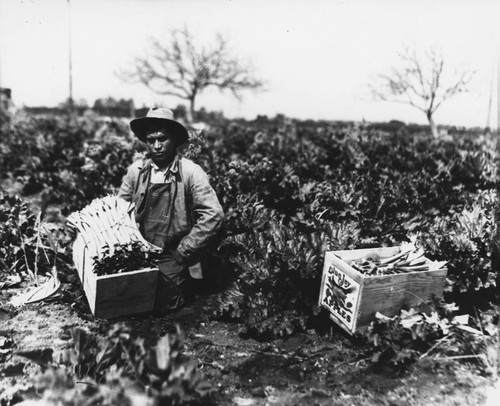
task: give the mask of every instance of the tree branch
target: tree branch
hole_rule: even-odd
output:
[[[386,75],[379,75],[379,85],[372,87],[372,93],[376,99],[410,105],[425,113],[430,122],[434,113],[445,101],[459,93],[466,91],[467,86],[475,73],[464,69],[460,74],[447,77],[447,71],[444,59],[441,53],[432,47],[428,52],[421,56],[414,50],[407,49],[399,55],[402,65],[391,69],[391,73]]]
[[[229,52],[226,38],[218,33],[212,46],[208,47],[197,44],[190,32],[186,28],[171,30],[167,40],[151,38],[151,50],[147,55],[135,58],[133,66],[129,71],[122,71],[117,75],[124,81],[130,83],[141,83],[156,93],[170,95],[189,100],[194,106],[194,99],[208,87],[216,87],[221,91],[230,90],[236,97],[240,97],[240,91],[247,89],[257,89],[263,87],[263,82],[253,76],[252,70],[249,65],[244,65]]]

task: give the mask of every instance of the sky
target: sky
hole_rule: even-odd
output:
[[[272,116],[278,114],[303,119],[387,121],[392,119],[425,124],[426,118],[423,113],[407,105],[373,100],[369,86],[399,62],[398,53],[405,47],[420,49],[439,47],[449,69],[466,69],[476,71],[467,93],[459,95],[445,103],[435,113],[436,123],[471,127],[489,124],[496,128],[497,68],[500,49],[500,2],[492,0],[286,0],[0,0],[0,86],[11,88],[14,103],[18,106],[54,106],[67,99],[69,92],[69,46],[71,33],[74,100],[85,99],[91,106],[96,99],[108,97],[133,99],[137,107],[159,105],[174,107],[186,101],[156,94],[142,86],[124,83],[115,73],[131,66],[134,57],[146,55],[152,38],[168,38],[168,29],[187,27],[199,41],[209,43],[216,33],[227,35],[231,51],[243,61],[251,63],[257,76],[265,81],[265,90],[258,92],[245,92],[241,101],[226,93],[209,90],[200,95],[196,106],[223,112],[226,116],[253,119],[258,114]],[[488,113],[491,97],[493,112]]]

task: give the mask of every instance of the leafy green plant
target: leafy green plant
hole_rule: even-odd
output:
[[[107,246],[102,250],[101,257],[93,257],[94,264],[93,271],[97,276],[129,272],[152,267],[157,267],[157,256],[152,253],[145,251],[144,247],[139,241],[135,241],[129,244],[115,245],[112,254]]]
[[[492,317],[483,320],[471,319],[468,315],[456,316],[457,305],[436,302],[432,305],[426,305],[419,309],[401,310],[400,314],[391,318],[378,313],[376,319],[370,326],[364,336],[370,345],[368,352],[371,361],[376,367],[387,366],[399,373],[404,371],[415,362],[426,357],[431,357],[441,359],[475,361],[479,363],[485,372],[492,373],[491,359],[488,359],[488,349],[496,347],[498,331]]]
[[[0,210],[1,208],[0,218],[2,226],[1,232],[2,252],[2,258],[10,258],[11,256],[7,250],[8,246],[16,245],[19,246],[22,244],[23,236],[31,237],[34,233],[35,217],[30,211],[26,202],[15,196],[13,197],[1,192],[0,195]]]
[[[494,297],[498,275],[498,271],[492,267],[491,258],[492,241],[495,231],[494,209],[496,205],[494,195],[490,193],[482,192],[470,206],[457,213],[442,218],[432,223],[423,235],[423,245],[430,256],[436,259],[448,261],[448,276],[449,282],[447,290],[450,301],[455,301],[467,311],[471,311],[471,305],[483,307],[494,301]]]
[[[88,405],[114,405],[135,404],[140,401],[163,405],[210,404],[211,388],[196,370],[195,364],[183,355],[183,336],[178,326],[175,333],[166,335],[160,338],[154,347],[148,347],[142,338],[132,339],[129,329],[121,324],[114,324],[105,337],[99,337],[80,329],[72,329],[74,347],[53,356],[52,362],[45,366],[45,371],[36,378],[36,393],[28,396],[41,400],[44,405],[48,404],[73,406]]]
[[[12,196],[0,191],[0,273],[7,274],[16,274],[28,278],[37,285],[38,275],[54,273],[61,264],[64,269],[70,260],[67,254],[67,249],[70,243],[70,237],[61,226],[43,221],[44,207],[36,216],[26,201],[17,196]]]
[[[51,367],[36,377],[34,387],[37,393],[41,394],[41,398],[38,396],[31,396],[31,404],[40,405],[87,406],[98,406],[103,405],[112,406],[142,404],[148,402],[148,397],[139,391],[135,387],[133,382],[116,374],[116,371],[110,370],[106,375],[106,384],[98,384],[90,380],[82,381],[76,381],[72,375],[69,375],[66,369],[61,367],[55,368]]]
[[[328,250],[353,247],[357,240],[359,233],[354,224],[335,225],[331,222],[322,222],[317,220],[305,221],[280,219],[272,210],[262,208],[259,217],[261,221],[267,216],[267,221],[251,231],[229,237],[223,243],[226,250],[230,252],[230,258],[237,268],[238,277],[231,294],[222,295],[216,313],[219,318],[225,316],[243,321],[247,333],[261,337],[280,337],[305,329],[309,318],[314,315],[314,310],[319,292],[319,285],[323,263],[323,253]]]
[[[224,131],[224,139],[217,139],[215,134],[209,134],[213,139],[210,160],[204,151],[198,157],[209,169],[213,183],[227,214],[226,235],[221,247],[231,260],[239,277],[228,293],[221,295],[221,307],[217,313],[244,321],[246,330],[258,335],[278,336],[282,334],[271,327],[287,321],[279,316],[287,309],[294,309],[296,314],[309,314],[316,291],[312,286],[318,286],[324,252],[332,247],[309,238],[304,234],[328,228],[328,224],[355,224],[351,248],[373,247],[400,244],[418,231],[428,243],[425,248],[433,259],[450,261],[450,290],[463,294],[459,286],[477,285],[476,281],[485,281],[490,288],[496,274],[489,265],[488,243],[475,242],[477,249],[473,256],[458,249],[428,242],[450,239],[463,232],[463,228],[450,234],[451,222],[447,228],[437,229],[435,218],[450,216],[461,212],[482,194],[490,193],[495,184],[495,156],[485,145],[491,146],[492,139],[457,138],[452,141],[433,139],[425,135],[413,136],[381,133],[358,128],[329,129],[321,132],[305,128],[283,130],[279,128],[244,130],[233,127],[238,141],[233,148],[229,141],[233,135]],[[480,238],[486,242],[492,229],[485,229]],[[306,277],[296,269],[306,270],[313,278]],[[489,210],[486,201],[480,201],[484,210]],[[319,238],[328,241],[328,232]],[[470,169],[475,176],[464,176]],[[280,239],[290,244],[282,245]]]
[[[39,220],[31,211],[27,202],[16,196],[10,196],[0,191],[0,271],[8,273],[23,273],[28,275],[34,280],[37,265],[35,260],[37,256],[37,246],[38,234],[37,232]]]

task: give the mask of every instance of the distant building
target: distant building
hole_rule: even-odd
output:
[[[0,87],[0,95],[2,96],[2,100],[4,96],[6,98],[9,100],[13,99],[12,98],[12,90],[9,88],[4,88]]]
[[[0,106],[1,110],[8,112],[13,112],[14,106],[12,100],[12,91],[10,88],[6,88],[0,87]]]

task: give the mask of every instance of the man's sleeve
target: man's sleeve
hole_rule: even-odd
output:
[[[134,188],[134,180],[133,171],[132,167],[129,167],[125,176],[123,177],[121,185],[118,193],[118,197],[120,197],[127,201],[131,201]]]
[[[209,244],[221,229],[224,221],[224,213],[216,194],[209,182],[207,174],[198,166],[196,166],[189,180],[189,188],[191,193],[192,199],[195,222],[191,231],[179,244],[177,251],[181,258],[185,260],[190,260],[203,248]]]

